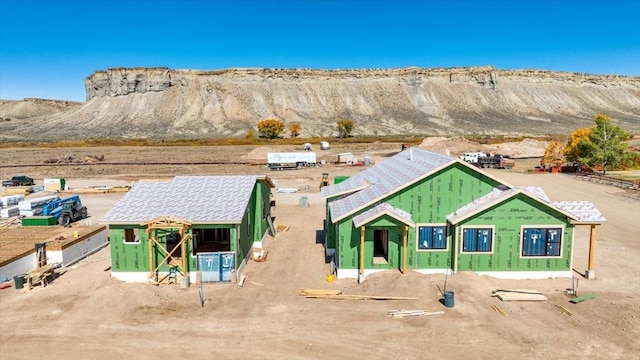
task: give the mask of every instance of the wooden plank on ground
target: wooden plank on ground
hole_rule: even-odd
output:
[[[344,294],[332,295],[316,295],[310,294],[312,295],[306,295],[307,298],[322,298],[326,299],[349,300],[419,300],[415,297],[403,297],[389,296],[367,295],[348,295]]]
[[[541,293],[535,290],[520,289],[516,290],[496,290],[492,292],[492,296],[498,297],[502,301],[546,301],[548,298]]]
[[[324,289],[305,289],[301,291],[300,291],[299,295],[303,296],[312,295],[338,295],[342,293],[342,291],[340,290]]]
[[[444,314],[444,311],[430,312],[428,312],[424,310],[388,310],[387,314],[395,318],[411,317],[416,316],[430,316],[435,315]]]

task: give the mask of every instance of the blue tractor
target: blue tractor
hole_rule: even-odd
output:
[[[45,205],[42,214],[44,216],[55,216],[59,225],[67,226],[71,223],[88,217],[87,208],[82,205],[79,195],[74,195],[66,198],[56,200]]]

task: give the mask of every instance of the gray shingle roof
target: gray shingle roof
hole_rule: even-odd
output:
[[[355,227],[359,227],[381,216],[386,214],[400,221],[405,224],[410,226],[415,227],[415,224],[412,220],[412,215],[408,212],[401,209],[393,206],[387,203],[381,203],[358,215],[353,218],[353,222]]]
[[[245,176],[178,176],[169,181],[159,182],[137,182],[105,216],[101,221],[109,223],[119,223],[136,224],[162,217],[173,217],[188,220],[194,223],[241,223],[252,192],[258,178],[257,176],[249,175]]]
[[[576,223],[581,224],[600,224],[606,222],[605,218],[599,211],[594,204],[588,201],[560,201],[556,202],[552,202],[554,206],[567,212],[575,216],[577,220]]]
[[[518,194],[523,194],[545,205],[555,209],[559,212],[563,213],[573,219],[577,219],[574,215],[561,208],[554,206],[544,191],[541,187],[517,187],[508,189],[495,188],[492,192],[456,210],[454,213],[447,215],[447,218],[452,224],[456,224],[461,221],[492,206],[500,203]]]
[[[457,160],[452,157],[415,148],[409,148],[355,175],[336,185],[324,187],[321,192],[323,197],[335,196],[346,192],[355,191],[349,195],[335,200],[330,203],[331,216],[334,221],[338,220],[350,213],[384,197],[397,190],[407,186],[446,164]]]

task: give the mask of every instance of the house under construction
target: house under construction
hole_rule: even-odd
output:
[[[143,181],[136,183],[126,195],[106,214],[102,221],[108,224],[110,247],[112,262],[111,273],[114,278],[132,282],[159,281],[166,279],[188,278],[190,282],[229,282],[237,279],[254,247],[260,248],[269,233],[273,233],[270,197],[273,184],[267,176],[178,176],[169,181]]]

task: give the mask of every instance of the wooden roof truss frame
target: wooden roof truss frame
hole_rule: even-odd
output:
[[[188,276],[187,265],[186,243],[192,236],[187,232],[193,224],[187,220],[170,217],[162,217],[140,224],[145,226],[149,241],[148,245],[149,257],[149,278],[154,278],[157,282],[157,271],[166,263],[170,266],[177,266],[183,276]],[[166,229],[178,229],[180,236],[180,241],[170,252],[156,239],[155,234],[156,230],[163,230]],[[153,251],[154,246],[164,253],[164,258],[155,265]],[[179,246],[181,253],[181,260],[176,259],[173,254]]]

